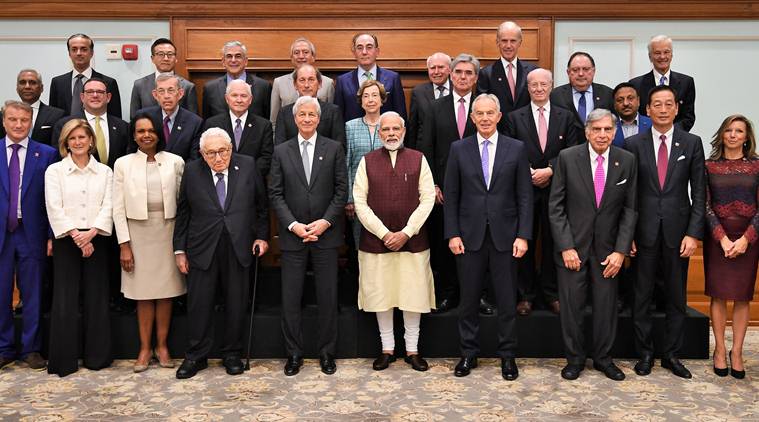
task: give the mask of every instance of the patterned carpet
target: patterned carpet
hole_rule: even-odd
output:
[[[366,359],[338,360],[338,372],[330,377],[319,372],[317,361],[308,359],[300,375],[286,378],[282,372],[283,360],[256,360],[251,371],[236,377],[227,376],[218,361],[191,380],[179,381],[174,378],[174,370],[153,366],[143,374],[131,373],[132,361],[118,361],[113,367],[96,372],[84,369],[64,379],[30,370],[20,363],[0,371],[0,419],[16,421],[85,421],[108,420],[133,421],[310,421],[333,420],[392,421],[502,421],[525,420],[704,421],[759,420],[759,330],[751,330],[747,339],[745,354],[746,379],[718,378],[711,371],[711,360],[685,362],[694,375],[693,380],[681,380],[658,366],[648,378],[634,375],[632,361],[616,361],[628,378],[619,384],[607,379],[600,373],[587,367],[578,380],[571,382],[560,379],[559,372],[565,361],[558,359],[519,359],[520,377],[514,383],[501,379],[498,359],[483,360],[467,378],[455,378],[452,373],[456,359],[433,359],[428,373],[417,373],[400,359],[387,370],[379,372],[371,370],[371,361]]]

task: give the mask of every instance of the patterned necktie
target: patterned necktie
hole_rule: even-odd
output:
[[[243,130],[241,124],[241,119],[237,118],[239,119],[236,119],[236,124],[234,129],[234,133],[235,151],[239,150],[239,148],[241,137]]]
[[[71,109],[71,114],[74,114],[83,110],[80,94],[81,95],[83,91],[83,81],[84,75],[78,74],[74,83],[72,92]]]
[[[444,96],[445,94],[446,87],[444,85],[440,85],[435,88],[439,91],[436,97],[436,99]]]
[[[660,78],[659,83],[660,87],[662,85],[665,85],[667,82],[667,77],[663,75]]]
[[[596,159],[597,163],[594,175],[594,183],[595,197],[597,209],[599,207],[603,196],[605,181],[605,174],[603,165],[604,161],[604,157],[602,155],[598,155]]]
[[[539,107],[538,112],[539,110],[539,118],[538,133],[541,151],[545,152],[546,147],[547,143],[547,135],[548,131],[547,124],[544,113],[544,107]]]
[[[171,120],[170,116],[166,116],[163,121],[163,133],[166,146],[168,146],[171,132],[169,124]]]
[[[458,106],[457,126],[459,135],[459,139],[463,139],[465,129],[467,116],[466,115],[465,100],[463,97],[458,100],[459,105]]]
[[[484,180],[487,187],[489,188],[489,176],[490,178],[489,169],[489,151],[488,146],[490,145],[490,141],[486,138],[482,143],[481,163]]]
[[[21,147],[21,145],[15,143],[9,146],[13,149],[8,168],[9,174],[9,179],[10,199],[7,218],[7,230],[11,232],[15,231],[18,226],[18,206],[20,182],[20,165],[18,151]]]
[[[302,151],[301,156],[307,183],[310,184],[311,164],[309,157],[308,148],[308,142],[306,141],[301,142],[302,147]]]
[[[580,96],[578,104],[578,114],[583,124],[585,124],[587,115],[587,105],[585,95],[587,91],[582,91],[578,93],[580,94]]]
[[[365,73],[364,71],[364,76],[366,79],[367,80],[372,80],[374,79],[372,73],[368,71],[366,71]]]
[[[101,121],[103,120],[99,115],[95,119],[95,130],[96,144],[96,148],[100,162],[104,164],[108,164],[108,152],[107,150],[105,136],[101,126]]]
[[[507,75],[507,79],[512,98],[515,104],[516,100],[516,96],[515,87],[516,87],[515,80],[513,73],[513,65],[510,63],[508,63]]]
[[[667,170],[668,164],[668,152],[666,144],[666,135],[662,134],[660,137],[660,144],[658,149],[657,166],[658,177],[661,189],[663,189],[666,177]]]
[[[221,207],[223,210],[225,206],[226,192],[226,187],[224,179],[224,173],[216,173],[217,181],[215,185],[217,196]]]

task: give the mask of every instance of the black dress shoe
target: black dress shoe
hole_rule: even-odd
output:
[[[518,375],[518,368],[514,358],[501,358],[501,366],[502,376],[505,380],[510,381],[517,379]]]
[[[197,360],[185,359],[179,368],[176,373],[176,379],[187,379],[192,377],[196,375],[199,371],[207,368],[207,360],[205,359]]]
[[[653,357],[643,357],[635,364],[634,369],[635,373],[640,376],[646,376],[650,374],[653,366],[654,365],[654,361]]]
[[[571,364],[567,364],[561,371],[561,377],[567,380],[574,380],[578,378],[580,374],[584,369],[584,365]]]
[[[454,375],[458,377],[463,377],[469,375],[471,370],[478,366],[477,357],[462,357],[456,366],[454,370]]]
[[[15,363],[15,359],[14,358],[6,357],[0,357],[0,369],[2,369],[11,365]]]
[[[487,301],[485,297],[481,297],[480,299],[479,306],[479,312],[484,315],[490,315],[494,314],[495,310],[494,306]]]
[[[288,358],[286,363],[284,367],[284,372],[286,376],[292,376],[297,375],[303,363],[302,357],[296,356],[292,356]]]
[[[382,353],[379,357],[375,359],[372,366],[374,370],[378,371],[383,370],[388,368],[391,363],[397,361],[394,355],[386,353]]]
[[[331,375],[336,372],[336,365],[335,360],[331,355],[325,354],[320,357],[320,362],[321,370],[324,374]]]
[[[668,369],[675,375],[682,378],[688,379],[692,378],[692,374],[678,359],[674,358],[668,359],[662,359],[661,364],[662,368]]]
[[[428,363],[418,353],[413,355],[407,355],[404,359],[405,362],[411,365],[412,368],[417,371],[427,371],[429,367]]]
[[[244,373],[244,366],[240,358],[236,356],[230,356],[223,359],[223,365],[226,369],[227,374],[232,375],[238,375]]]
[[[437,304],[436,309],[431,310],[434,313],[443,313],[448,311],[454,308],[455,307],[453,302],[451,298],[446,298],[442,300],[441,300],[439,304]]]
[[[594,362],[593,364],[593,368],[601,372],[603,372],[606,377],[614,381],[621,381],[625,379],[625,375],[613,362],[608,365],[604,367]]]

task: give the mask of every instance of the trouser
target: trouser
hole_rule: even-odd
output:
[[[535,201],[533,211],[533,239],[528,242],[528,249],[525,255],[519,262],[519,269],[518,300],[523,301],[535,302],[536,298],[541,295],[546,304],[559,299],[558,294],[556,267],[554,261],[553,241],[548,213],[548,188],[543,189],[535,189]],[[539,237],[541,253],[538,261],[537,256],[537,241]]]
[[[404,337],[406,352],[414,353],[418,352],[418,343],[420,327],[420,322],[421,314],[417,312],[407,311],[402,311],[404,322]],[[375,313],[377,319],[382,345],[382,350],[387,351],[394,350],[395,346],[393,320],[394,308],[389,310]]]

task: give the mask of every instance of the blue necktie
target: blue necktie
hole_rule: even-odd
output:
[[[20,165],[18,152],[21,147],[20,144],[15,143],[10,145],[13,150],[9,163],[8,172],[9,170],[9,195],[10,199],[7,218],[7,230],[11,232],[15,231],[18,226],[18,208],[20,179]]]
[[[217,181],[215,186],[217,195],[221,208],[224,209],[226,196],[226,188],[224,178],[224,173],[216,173]]]
[[[659,83],[660,87],[662,85],[665,85],[667,81],[667,77],[663,75],[660,78]]]
[[[578,104],[578,114],[583,124],[585,124],[586,120],[587,111],[587,107],[585,95],[587,91],[586,91],[579,92],[580,96]]]
[[[241,119],[237,118],[239,119],[236,119],[236,124],[234,130],[235,151],[239,150],[239,148],[241,137],[243,130],[241,126]]]
[[[484,180],[487,188],[489,186],[489,152],[488,147],[490,143],[489,139],[485,139],[482,143],[483,146],[481,156],[481,162]]]

